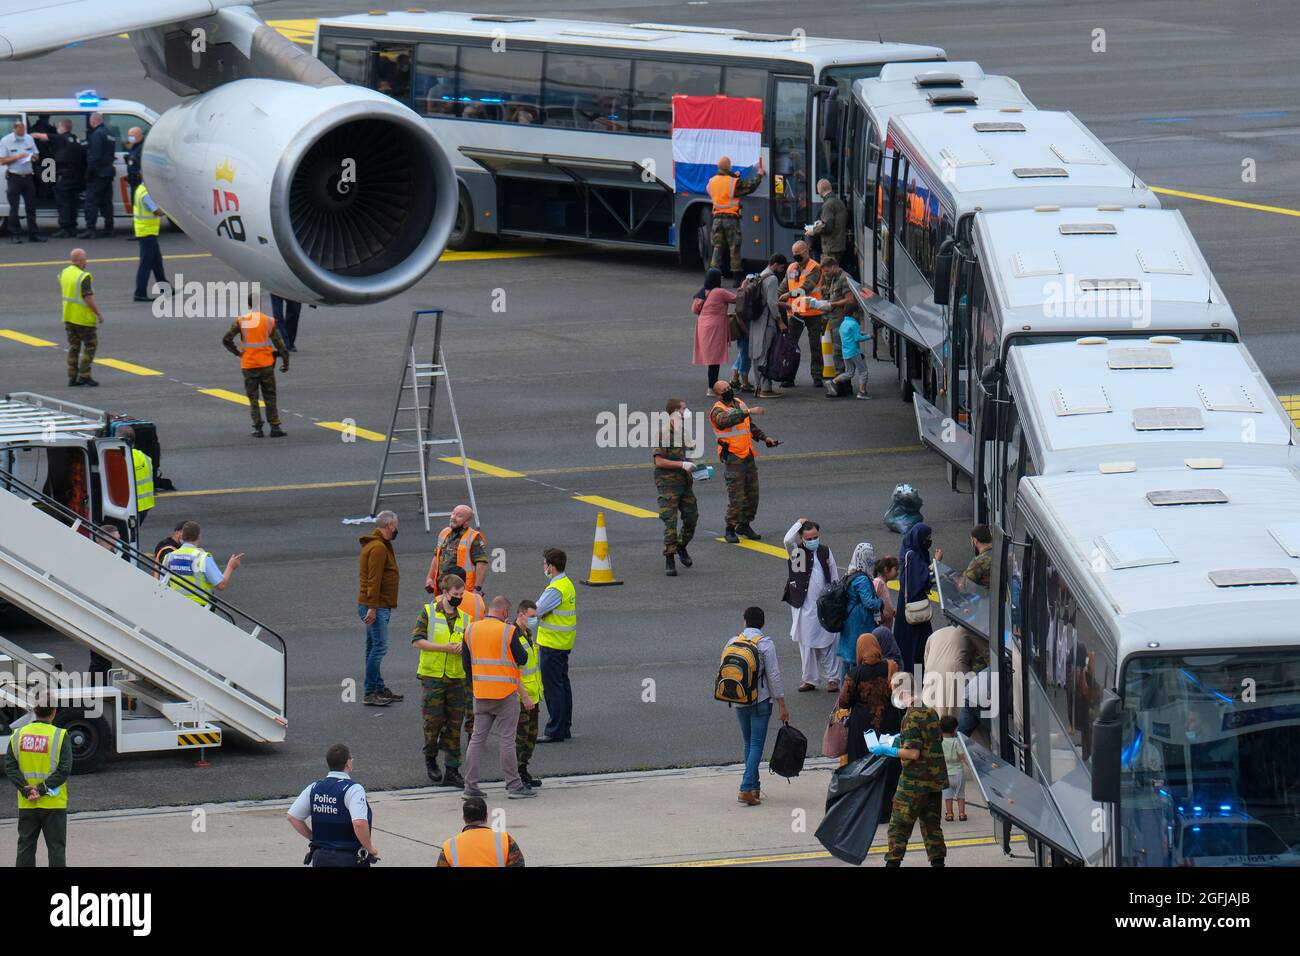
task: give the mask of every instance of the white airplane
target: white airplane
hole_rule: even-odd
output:
[[[0,0],[0,61],[30,58],[92,39],[127,33],[148,75],[178,95],[193,97],[162,115],[147,137],[141,165],[151,195],[192,239],[242,275],[287,298],[308,303],[361,304],[381,301],[408,289],[430,270],[442,252],[456,216],[457,190],[453,169],[426,124],[416,113],[379,92],[347,84],[316,59],[269,27],[251,7],[268,0]]]

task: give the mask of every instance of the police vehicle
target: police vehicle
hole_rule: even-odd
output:
[[[91,113],[101,112],[105,124],[116,141],[115,179],[112,192],[115,217],[128,222],[132,215],[132,202],[128,192],[126,176],[127,131],[138,126],[146,137],[159,114],[139,102],[102,97],[90,90],[69,98],[29,99],[0,99],[0,136],[10,134],[16,122],[24,122],[29,133],[54,133],[62,119],[72,121],[71,131],[82,145],[82,165],[84,174],[84,148],[89,132],[88,119]],[[52,145],[37,139],[40,160],[35,164],[38,222],[58,221],[54,192],[55,172]],[[82,202],[78,203],[78,219],[80,223]]]

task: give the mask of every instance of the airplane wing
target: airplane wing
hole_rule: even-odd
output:
[[[225,7],[250,6],[271,0],[153,0],[0,0],[0,60],[20,59],[40,55],[76,43],[185,20],[210,16]]]

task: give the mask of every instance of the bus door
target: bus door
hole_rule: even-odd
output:
[[[138,545],[138,517],[133,458],[130,446],[124,440],[113,438],[94,439],[98,460],[98,487],[100,503],[99,514],[93,516],[96,523],[102,524],[111,522],[118,525],[124,541],[132,545]]]
[[[955,489],[957,472],[972,478],[976,470],[974,437],[971,430],[972,424],[973,364],[970,359],[975,340],[970,331],[969,275],[975,264],[957,254],[954,240],[946,239],[935,256],[934,277],[934,302],[946,313],[945,347],[942,372],[946,385],[933,404],[919,393],[913,395],[920,438],[949,462],[949,485]]]
[[[774,76],[772,103],[772,130],[770,150],[770,249],[787,254],[793,242],[804,237],[804,227],[811,223],[810,177],[812,139],[809,77]]]

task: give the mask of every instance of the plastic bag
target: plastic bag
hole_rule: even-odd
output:
[[[896,486],[891,497],[891,504],[884,516],[886,526],[899,534],[904,534],[923,519],[921,514],[922,500],[918,492],[909,484],[904,483]]]
[[[828,789],[825,815],[814,835],[832,856],[858,866],[866,859],[880,822],[887,786],[887,766],[890,759],[869,755],[839,768],[832,776]]]

